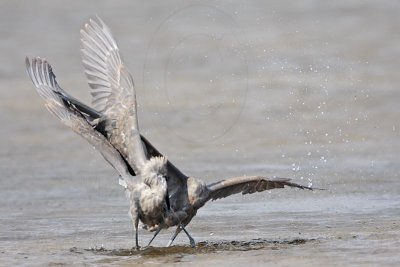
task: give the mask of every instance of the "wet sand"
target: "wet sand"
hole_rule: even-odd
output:
[[[264,266],[270,264],[281,266],[398,266],[400,251],[399,123],[400,45],[400,5],[395,1],[337,1],[331,4],[308,0],[296,4],[279,1],[244,3],[210,2],[206,5],[184,2],[155,2],[147,7],[127,0],[118,4],[70,3],[64,6],[54,1],[36,1],[40,8],[31,3],[1,1],[0,6],[1,60],[0,77],[0,266],[25,265],[29,266],[82,265],[143,266],[170,265]],[[127,215],[128,204],[114,171],[86,142],[67,129],[46,111],[26,75],[23,64],[25,55],[45,57],[52,63],[60,85],[77,97],[91,103],[79,56],[79,30],[94,13],[100,15],[112,29],[136,82],[141,129],[145,136],[185,173],[209,182],[233,176],[260,174],[293,178],[295,182],[328,189],[314,192],[286,189],[245,196],[239,195],[209,203],[202,209],[187,228],[198,243],[195,248],[190,248],[184,235],[178,236],[174,247],[164,248],[174,230],[162,231],[151,248],[135,252],[132,225]],[[140,230],[139,243],[144,246],[153,234]]]

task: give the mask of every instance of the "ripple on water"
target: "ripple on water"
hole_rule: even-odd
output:
[[[287,248],[289,246],[300,245],[316,241],[316,239],[297,239],[283,240],[278,240],[255,239],[248,241],[216,241],[218,242],[205,241],[199,242],[195,247],[191,247],[188,245],[180,245],[169,247],[149,247],[144,249],[138,250],[134,248],[130,249],[107,249],[104,247],[85,249],[80,249],[76,247],[71,248],[70,252],[81,254],[89,252],[99,255],[116,256],[149,256],[153,257],[170,255],[175,254],[203,254],[221,251],[245,251],[265,249],[269,249],[274,250]]]

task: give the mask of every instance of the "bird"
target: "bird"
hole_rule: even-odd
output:
[[[147,246],[149,246],[161,230],[176,227],[173,235],[166,246],[171,246],[178,234],[184,230],[192,247],[196,244],[193,238],[185,228],[197,213],[208,201],[212,201],[240,193],[244,195],[280,188],[289,187],[312,190],[317,189],[295,183],[288,178],[257,176],[243,176],[225,179],[209,184],[199,179],[186,175],[161,153],[140,133],[137,112],[136,92],[132,76],[124,63],[118,46],[110,29],[99,16],[88,21],[80,32],[82,48],[81,49],[82,61],[92,97],[92,106],[87,105],[67,93],[58,83],[52,67],[46,59],[38,57],[25,59],[26,70],[38,93],[45,103],[45,107],[63,123],[90,143],[118,173],[119,183],[123,188],[130,203],[129,213],[135,232],[135,241],[136,249],[140,249],[138,238],[139,221],[147,231],[155,232]]]

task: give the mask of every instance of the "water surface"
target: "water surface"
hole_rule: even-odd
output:
[[[157,1],[147,6],[129,1],[113,2],[100,4],[95,1],[65,4],[43,0],[30,3],[4,1],[0,3],[1,39],[0,94],[0,265],[87,265],[144,266],[166,264],[200,266],[257,266],[274,265],[321,266],[398,266],[400,249],[399,125],[400,43],[400,5],[395,1],[337,1],[333,2],[303,1],[295,4],[276,1],[198,3]],[[141,130],[165,155],[186,173],[209,182],[233,176],[260,174],[294,178],[294,182],[328,189],[314,192],[287,189],[246,196],[236,196],[206,204],[187,228],[199,244],[191,249],[184,234],[178,237],[173,248],[164,248],[174,229],[161,232],[151,247],[138,252],[132,249],[134,244],[133,227],[127,215],[128,205],[115,173],[87,143],[62,125],[46,111],[26,75],[23,62],[26,55],[46,57],[52,64],[61,86],[89,104],[90,98],[80,62],[79,30],[93,14],[99,14],[112,29],[136,82]],[[140,230],[140,245],[145,246],[152,234]]]

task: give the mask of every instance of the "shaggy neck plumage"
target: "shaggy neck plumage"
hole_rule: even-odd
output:
[[[142,181],[146,184],[151,187],[160,185],[164,185],[166,183],[165,179],[166,173],[166,167],[167,159],[164,157],[152,157],[144,166],[141,171]]]

